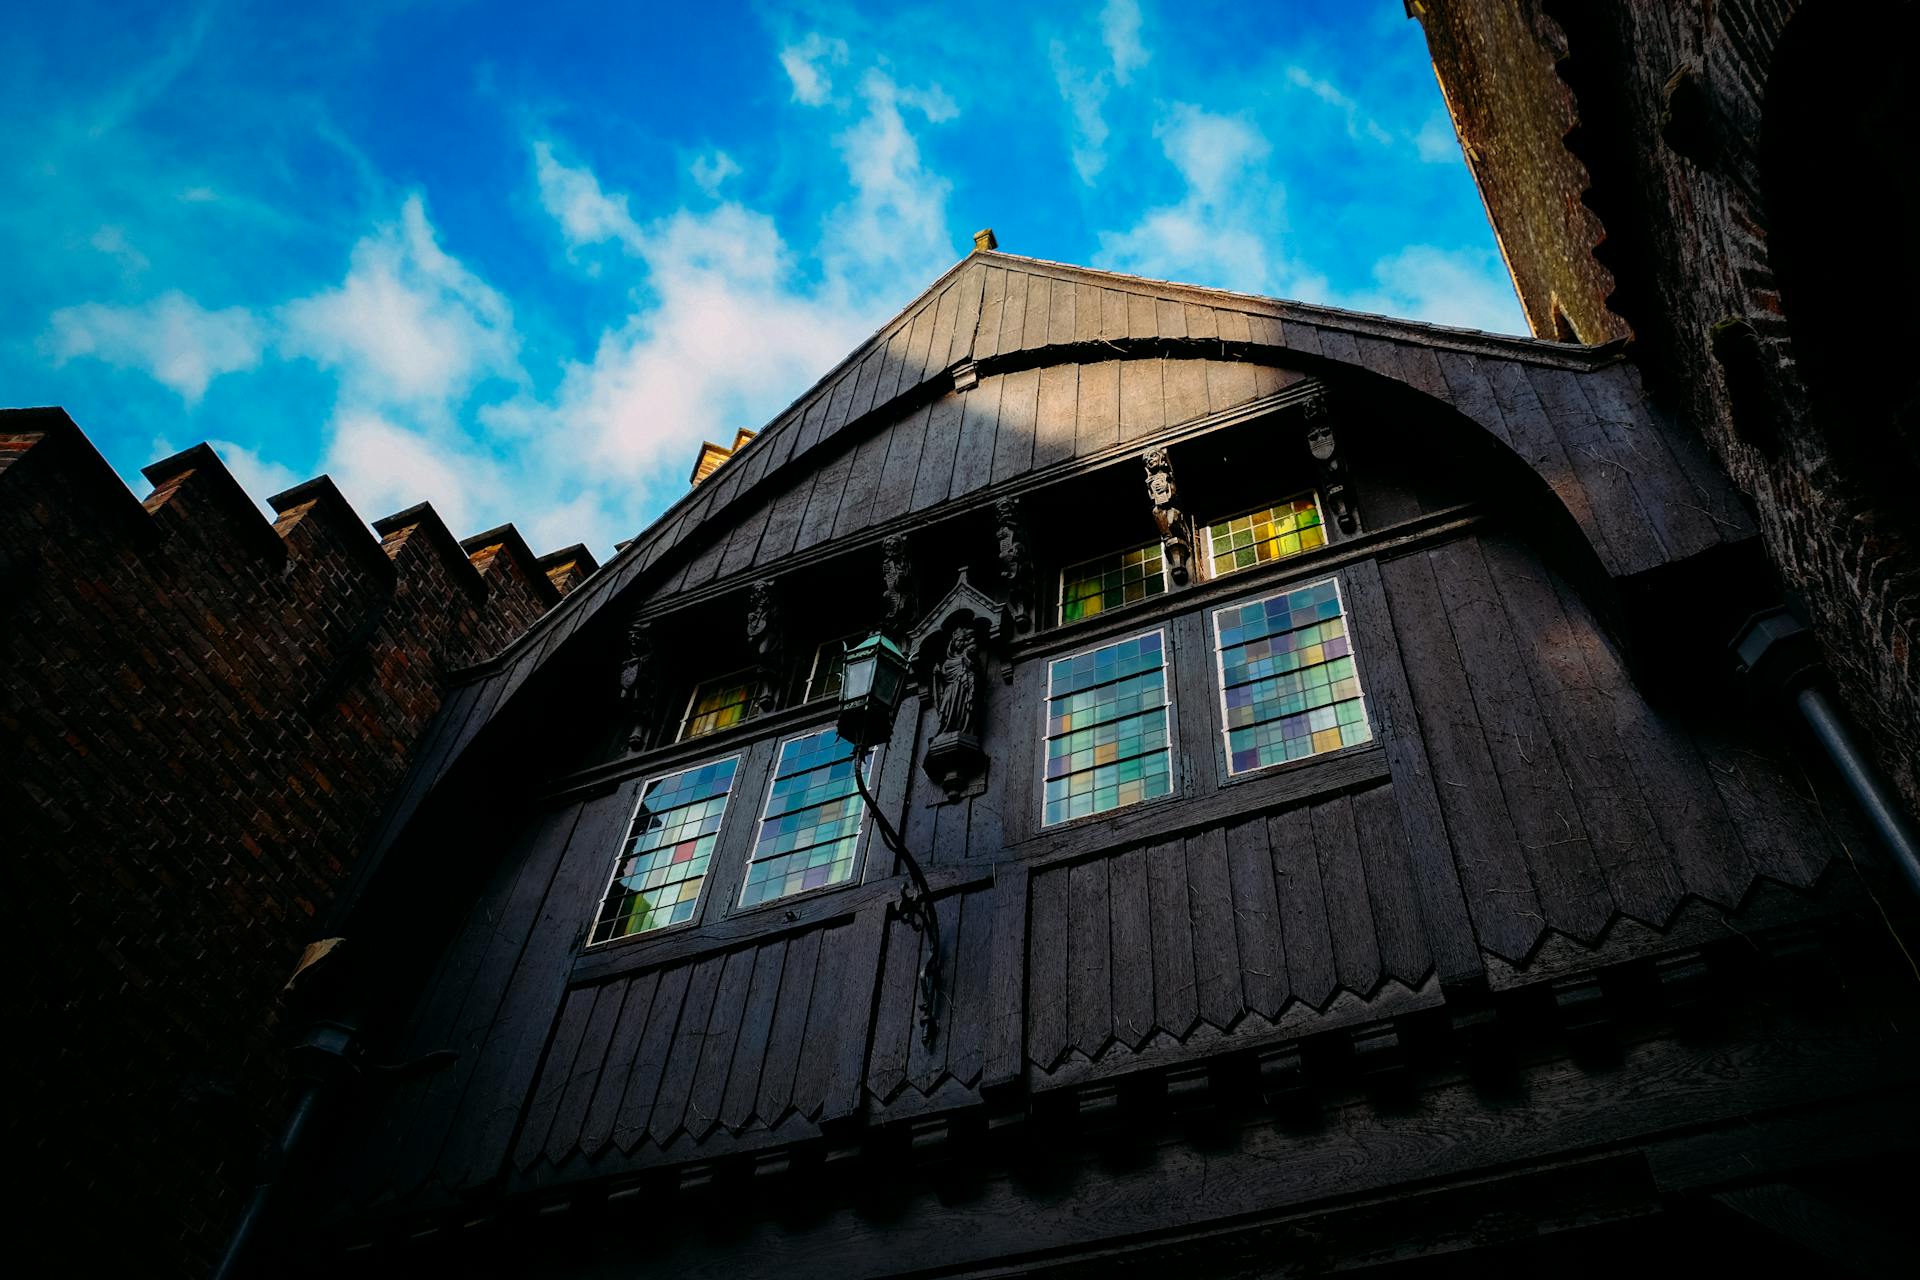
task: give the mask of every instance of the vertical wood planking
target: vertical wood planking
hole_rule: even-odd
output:
[[[950,367],[972,358],[982,309],[986,268],[977,264],[965,270],[955,286],[958,303],[952,338],[943,367]]]
[[[1100,339],[1103,320],[1101,292],[1097,286],[1084,282],[1076,282],[1073,287],[1075,296],[1073,341],[1082,344],[1094,343]]]
[[[721,562],[717,576],[723,579],[744,571],[752,566],[762,536],[770,520],[773,509],[773,500],[769,498],[759,502],[734,528],[729,537],[726,551]]]
[[[832,1028],[831,1049],[820,1118],[823,1125],[856,1114],[862,1104],[861,1078],[865,1060],[884,932],[890,908],[878,901],[863,908],[845,928],[845,959],[839,975],[840,1003]]]
[[[1443,351],[1437,354],[1437,361],[1448,391],[1448,397],[1456,409],[1487,430],[1505,445],[1512,447],[1512,439],[1491,388],[1480,369],[1478,358],[1466,353]]]
[[[1343,574],[1342,587],[1359,672],[1373,729],[1388,754],[1395,806],[1408,847],[1408,862],[1419,904],[1424,933],[1442,982],[1450,984],[1476,979],[1483,970],[1411,692],[1408,686],[1379,569],[1374,561],[1365,561]]]
[[[1122,361],[1120,368],[1120,442],[1131,441],[1162,430],[1166,425],[1163,373],[1165,361],[1158,359]]]
[[[958,932],[957,953],[949,962],[953,969],[951,1002],[943,1012],[941,1034],[948,1037],[947,1068],[952,1077],[963,1085],[972,1086],[980,1080],[991,1013],[992,951],[996,924],[997,898],[992,889],[966,893]]]
[[[574,1070],[576,1061],[598,994],[598,989],[589,988],[566,993],[542,1068],[526,1101],[525,1115],[512,1159],[518,1168],[525,1169],[544,1153],[549,1131]]]
[[[962,426],[968,399],[972,393],[957,393],[944,396],[920,412],[925,415],[924,441],[912,485],[909,509],[918,512],[945,500],[953,479]],[[890,514],[880,519],[892,518],[892,505],[889,501],[886,506]]]
[[[1215,826],[1186,837],[1185,846],[1190,916],[1192,923],[1196,987],[1201,1019],[1225,1031],[1237,1021],[1244,1009],[1231,884],[1224,831]]]
[[[660,976],[612,1130],[613,1141],[628,1154],[647,1136],[658,1087],[676,1033],[692,973],[692,966],[682,964],[663,971]]]
[[[917,1000],[916,981],[922,939],[904,919],[896,917],[888,925],[882,978],[867,1072],[867,1090],[883,1102],[891,1101],[905,1082]]]
[[[776,499],[754,557],[754,566],[764,566],[789,554],[794,548],[815,482],[815,473],[808,472],[799,476],[791,487]]]
[[[1067,873],[1069,897],[1068,912],[1070,935],[1068,948],[1069,1040],[1072,1046],[1091,1059],[1097,1057],[1112,1035],[1109,870],[1106,859],[1093,859],[1073,865]]]
[[[1405,834],[1390,784],[1354,794],[1351,798],[1353,819],[1367,885],[1368,899],[1383,977],[1393,977],[1409,987],[1417,985],[1434,966],[1422,925],[1418,897]]]
[[[888,450],[867,524],[879,523],[897,518],[907,512],[931,420],[947,397],[931,406],[924,406],[911,412],[893,424],[889,437]]]
[[[1033,1064],[1044,1071],[1052,1069],[1066,1051],[1069,1036],[1068,1015],[1070,1004],[1068,965],[1069,944],[1068,875],[1065,869],[1054,869],[1035,876],[1031,880],[1032,911],[1028,942],[1028,1054]]]
[[[1194,303],[1188,303],[1184,305],[1187,336],[1194,339],[1215,339],[1219,337],[1217,317],[1212,307]]]
[[[1199,1010],[1183,844],[1176,838],[1149,848],[1146,857],[1153,960],[1155,1021],[1157,1028],[1183,1040],[1196,1024]]]
[[[903,384],[904,367],[910,327],[904,324],[897,324],[887,337],[883,352],[881,373],[876,387],[875,404],[880,405],[887,404],[897,396]]]
[[[1339,976],[1326,911],[1312,818],[1305,806],[1270,815],[1267,821],[1269,846],[1274,869],[1280,921],[1292,994],[1315,1009],[1323,1008],[1335,990]]]
[[[1025,474],[1033,466],[1040,373],[1037,368],[1008,374],[1004,379],[993,455],[992,480],[995,484]]]
[[[1481,361],[1478,368],[1485,376],[1513,448],[1548,485],[1592,543],[1609,573],[1619,573],[1625,560],[1610,546],[1606,525],[1596,519],[1594,503],[1582,485],[1563,444],[1520,366],[1504,361]]]
[[[1209,412],[1219,412],[1247,403],[1258,395],[1253,365],[1240,361],[1211,360],[1206,362],[1207,386],[1207,403]]]
[[[1109,870],[1110,948],[1112,975],[1110,1001],[1114,1034],[1129,1048],[1137,1050],[1155,1028],[1152,930],[1148,891],[1146,850],[1135,847],[1112,857]]]
[[[634,984],[626,979],[617,979],[592,988],[593,1008],[547,1137],[544,1154],[556,1166],[581,1144],[582,1125],[597,1091],[597,1087],[610,1068],[608,1052]]]
[[[1002,311],[1009,272],[997,267],[987,267],[983,273],[982,300],[972,354],[976,361],[989,358],[999,353],[999,335],[1002,322]]]
[[[1184,338],[1188,336],[1187,332],[1184,305],[1178,300],[1161,298],[1155,300],[1155,318],[1156,328],[1161,336],[1169,338]]]
[[[947,358],[953,342],[956,318],[959,306],[960,287],[958,280],[944,288],[934,308],[935,321],[930,336],[929,350],[925,360],[923,379],[934,376],[947,367]]]
[[[1100,339],[1109,342],[1123,341],[1127,337],[1128,311],[1126,294],[1114,289],[1102,288],[1100,292]]]
[[[1834,840],[1816,816],[1819,799],[1810,793],[1806,776],[1779,744],[1766,742],[1756,725],[1743,735],[1696,727],[1694,736],[1710,778],[1718,791],[1755,871],[1796,888],[1810,888],[1825,869],[1834,850]]]
[[[1010,271],[1006,283],[998,341],[998,354],[1005,355],[1022,349],[1031,276],[1025,273]]]
[[[1354,366],[1365,367],[1358,345],[1351,334],[1337,330],[1325,330],[1321,332],[1320,351],[1326,358]]]
[[[1247,1008],[1270,1020],[1277,1018],[1288,997],[1288,978],[1280,925],[1278,899],[1265,819],[1256,818],[1225,829],[1228,867],[1233,899],[1233,925],[1243,999]]]
[[[1163,362],[1164,409],[1166,425],[1176,425],[1202,416],[1208,413],[1207,360],[1169,359]]]
[[[1635,492],[1632,469],[1639,461],[1617,457],[1569,370],[1528,368],[1523,371],[1561,443],[1610,545],[1620,562],[1616,573],[1638,571],[1663,563],[1666,558],[1655,512],[1647,510]]]
[[[1074,456],[1080,367],[1072,364],[1048,366],[1040,370],[1035,445],[1032,465],[1036,469],[1064,461]]]
[[[963,409],[950,485],[943,497],[957,498],[986,486],[992,478],[995,441],[1005,376],[982,377],[973,390],[962,396]]]
[[[664,1064],[647,1127],[656,1144],[664,1146],[681,1129],[710,1019],[727,957],[714,954],[691,964],[688,986],[676,1032],[666,1050]]]
[[[1026,351],[1046,347],[1048,327],[1051,316],[1051,298],[1054,282],[1047,276],[1031,275],[1028,280],[1024,322],[1020,347]]]
[[[1380,571],[1414,703],[1434,772],[1437,793],[1481,946],[1517,963],[1529,954],[1543,927],[1540,905],[1509,818],[1428,555],[1417,552],[1382,564]]]
[[[727,953],[710,1015],[699,1048],[695,1073],[688,1099],[684,1127],[698,1141],[721,1122],[733,1056],[742,1029],[758,948],[745,946]]]
[[[1028,953],[1029,876],[1025,863],[1001,863],[994,865],[993,900],[993,952],[989,972],[981,1084],[982,1090],[1006,1085],[1021,1077],[1026,1053],[1023,1035],[1026,1023],[1025,997]]]
[[[756,1113],[768,1128],[777,1125],[791,1108],[798,1060],[811,1010],[812,993],[822,936],[820,930],[810,930],[789,938],[782,968],[780,987],[756,1099]]]
[[[637,975],[626,986],[626,998],[621,1004],[605,1052],[603,1069],[592,1084],[590,1100],[580,1121],[577,1145],[582,1154],[591,1160],[612,1138],[629,1077],[646,1027],[660,973],[656,970]],[[561,1157],[550,1149],[549,1155],[557,1162]]]
[[[1158,336],[1155,300],[1146,294],[1130,293],[1127,297],[1127,337],[1131,340],[1149,340]]]
[[[1492,780],[1496,781],[1548,925],[1583,941],[1593,942],[1612,916],[1613,905],[1555,748],[1555,736],[1540,710],[1515,633],[1491,579],[1477,537],[1464,537],[1427,552],[1492,763]]]
[[[844,490],[853,459],[851,452],[840,450],[823,464],[818,471],[814,489],[798,530],[794,546],[796,552],[826,542],[830,537],[839,500]]]
[[[922,1033],[918,986],[915,982],[909,1026],[908,1079],[924,1095],[930,1095],[945,1074],[948,1050],[952,1041],[952,999],[957,973],[956,965],[959,931],[965,911],[964,895],[955,893],[940,898],[937,903],[938,944],[943,959],[936,988],[937,1030],[931,1040]],[[910,946],[914,949],[914,970],[917,977],[920,958],[919,951],[927,942],[916,933]]]
[[[773,1018],[779,994],[786,948],[784,939],[772,938],[753,948],[753,970],[744,1006],[720,1115],[721,1122],[736,1133],[746,1128],[754,1118],[763,1062],[767,1053]]]
[[[897,424],[884,424],[861,441],[854,453],[838,509],[833,521],[833,537],[842,537],[866,527],[870,522],[876,495],[880,488],[889,447]]]
[[[1379,982],[1381,963],[1367,880],[1367,869],[1356,833],[1351,801],[1346,795],[1312,806],[1312,820],[1327,919],[1339,985],[1356,994],[1369,997]]]
[[[1554,744],[1611,896],[1620,910],[1657,928],[1663,926],[1679,903],[1682,890],[1614,729],[1611,696],[1631,683],[1599,636],[1597,621],[1585,612],[1570,618],[1546,569],[1517,538],[1506,534],[1482,540],[1491,578],[1517,629],[1528,637],[1519,652],[1554,730]]]
[[[1076,407],[1077,419],[1074,440],[1074,451],[1077,456],[1086,456],[1112,445],[1119,439],[1120,361],[1107,360],[1081,366]]]

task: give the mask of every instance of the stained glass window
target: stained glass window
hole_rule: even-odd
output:
[[[1062,574],[1061,621],[1069,622],[1093,616],[1106,610],[1161,594],[1165,589],[1161,543],[1156,543],[1093,559],[1066,569]]]
[[[1224,731],[1230,773],[1241,773],[1366,742],[1371,738],[1336,582],[1331,579],[1259,600],[1214,611],[1224,709]]]
[[[1325,545],[1326,537],[1316,497],[1310,494],[1209,526],[1208,535],[1212,569],[1214,576],[1303,553]]]
[[[1047,711],[1044,823],[1051,824],[1170,794],[1169,711],[1163,633],[1154,631],[1050,663]]]
[[[846,653],[849,647],[864,638],[864,634],[854,634],[827,641],[818,646],[809,676],[804,700],[809,701],[839,696]]]
[[[714,849],[738,764],[738,756],[650,781],[645,786],[589,941],[599,943],[691,920]]]
[[[852,878],[865,807],[854,780],[854,748],[830,728],[782,743],[777,757],[766,808],[749,861],[741,902],[747,907],[807,890],[842,883]]]
[[[751,673],[742,673],[703,682],[694,690],[680,736],[682,740],[699,736],[733,726],[745,719],[758,684],[757,678]]]

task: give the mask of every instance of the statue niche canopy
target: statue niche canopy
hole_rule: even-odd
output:
[[[988,644],[1005,635],[1007,608],[972,585],[963,567],[952,587],[909,638],[908,650],[911,662],[935,710],[936,726],[922,761],[925,773],[953,799],[985,787],[988,759],[981,742],[984,727],[984,690]]]

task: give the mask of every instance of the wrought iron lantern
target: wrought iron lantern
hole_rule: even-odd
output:
[[[841,738],[863,749],[881,744],[890,739],[894,722],[907,682],[909,670],[907,658],[900,648],[884,634],[877,631],[847,651],[843,666],[837,727]]]

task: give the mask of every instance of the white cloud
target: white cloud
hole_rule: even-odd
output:
[[[845,41],[811,32],[798,42],[783,48],[778,57],[792,85],[792,98],[810,107],[824,105],[830,97],[832,86],[829,66],[843,66],[847,63],[849,51]]]
[[[88,239],[91,247],[117,260],[126,276],[134,276],[144,272],[150,265],[150,260],[131,243],[124,227],[117,225],[103,225]]]
[[[176,392],[190,405],[199,403],[213,377],[254,368],[260,362],[264,328],[251,312],[238,306],[211,311],[178,290],[171,290],[141,304],[124,307],[91,302],[54,311],[44,343],[57,363],[88,356],[118,367],[141,370]]]
[[[925,169],[916,137],[908,126],[901,107],[919,111],[932,123],[953,118],[937,109],[952,104],[939,90],[904,90],[886,73],[871,68],[862,78],[859,91],[866,113],[835,139],[853,189],[853,198],[831,214],[823,252],[830,274],[844,278],[856,291],[871,292],[897,289],[901,281],[917,281],[916,290],[949,264],[953,251],[946,226],[946,202],[952,184]]]
[[[1056,84],[1069,109],[1073,125],[1071,149],[1074,165],[1082,181],[1091,184],[1104,169],[1106,162],[1105,146],[1110,132],[1101,112],[1109,91],[1107,78],[1100,74],[1089,75],[1072,63],[1063,42],[1056,40],[1050,43],[1049,57]]]
[[[437,438],[370,410],[347,410],[336,414],[323,466],[361,516],[369,520],[428,500],[456,536],[464,536],[491,522],[482,514],[499,510],[502,487],[495,465],[463,448],[458,439]]]
[[[485,377],[518,377],[518,339],[507,300],[440,247],[418,195],[406,199],[399,223],[382,226],[355,246],[347,275],[339,287],[288,303],[282,310],[284,350],[340,371],[343,398],[356,404],[443,404],[460,399]]]
[[[690,167],[690,173],[696,184],[710,196],[717,196],[719,189],[724,182],[742,172],[741,166],[724,150],[716,150],[697,157]]]
[[[1281,223],[1282,194],[1262,172],[1270,147],[1264,135],[1245,118],[1219,115],[1187,104],[1176,104],[1155,129],[1166,155],[1186,183],[1186,192],[1178,203],[1149,210],[1134,227],[1122,232],[1101,231],[1096,266],[1253,292],[1275,292],[1283,273],[1269,246]]]
[[[1461,160],[1461,152],[1454,127],[1445,114],[1437,112],[1427,118],[1412,140],[1420,160],[1427,163],[1452,163]]]
[[[537,181],[543,207],[558,223],[571,249],[613,240],[634,251],[638,248],[640,231],[629,211],[627,197],[605,195],[597,178],[589,169],[569,167],[556,160],[551,144],[545,141],[536,141],[533,146]],[[722,152],[721,160],[731,165]],[[696,165],[695,176],[699,180],[699,170]]]
[[[1129,83],[1133,72],[1145,66],[1150,58],[1141,41],[1142,16],[1137,0],[1108,0],[1101,13],[1100,22],[1103,42],[1110,56],[1114,78],[1121,86]]]
[[[303,479],[292,468],[261,456],[257,451],[230,441],[214,439],[206,442],[214,449],[241,487],[265,513],[273,514],[266,504],[267,498],[292,487]]]
[[[1430,245],[1411,245],[1376,262],[1372,269],[1373,288],[1344,295],[1329,293],[1321,299],[1333,305],[1434,323],[1521,335],[1527,332],[1512,284],[1496,253],[1481,249],[1445,249]]]
[[[1383,145],[1391,145],[1393,136],[1374,119],[1363,111],[1360,104],[1326,79],[1315,76],[1302,67],[1295,65],[1287,67],[1285,75],[1288,83],[1305,91],[1343,116],[1348,135],[1357,140],[1363,136]]]

